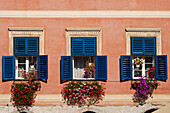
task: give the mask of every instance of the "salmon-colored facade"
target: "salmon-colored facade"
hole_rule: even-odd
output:
[[[41,82],[41,91],[38,92],[38,94],[60,94],[62,86],[60,82],[60,64],[61,56],[66,56],[66,28],[101,28],[102,36],[102,55],[107,55],[107,73],[106,90],[106,94],[119,94],[117,95],[126,94],[133,94],[135,90],[130,90],[131,85],[131,81],[120,82],[120,55],[126,55],[127,50],[126,35],[125,28],[161,28],[161,45],[162,55],[167,55],[167,66],[168,78],[165,82],[159,81],[161,85],[154,92],[154,94],[166,94],[170,95],[170,80],[169,82],[170,74],[170,42],[169,38],[170,28],[170,17],[162,18],[160,13],[160,17],[146,18],[126,18],[122,17],[116,18],[92,18],[86,17],[82,18],[70,17],[72,18],[54,17],[48,18],[34,17],[23,17],[19,18],[15,17],[0,17],[0,56],[0,64],[2,64],[2,56],[9,56],[9,27],[39,27],[44,28],[44,55],[48,55],[48,78],[47,83]],[[152,0],[148,1],[138,0],[125,0],[121,1],[115,0],[44,0],[23,0],[12,0],[2,0],[0,4],[0,11],[34,11],[65,11],[81,11],[79,10],[88,11],[100,11],[98,10],[107,11],[130,11],[165,11],[170,12],[170,6],[169,8],[170,0]],[[0,94],[10,94],[10,90],[12,81],[2,81],[2,68],[0,68]]]

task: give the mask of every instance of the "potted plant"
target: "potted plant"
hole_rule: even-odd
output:
[[[135,92],[132,99],[133,99],[133,101],[140,104],[144,104],[146,100],[150,97],[152,97],[152,95],[153,91],[157,89],[157,86],[160,84],[154,79],[152,79],[152,80],[146,77],[140,77],[139,79],[135,81],[132,85],[132,87],[135,91]]]
[[[18,108],[16,109],[20,112],[26,109],[28,109],[28,107],[32,106],[35,101],[36,95],[36,93],[40,87],[40,82],[38,81],[34,81],[38,78],[37,73],[35,70],[34,72],[25,74],[24,72],[23,75],[23,76],[27,78],[29,78],[27,82],[14,83],[16,82],[14,81],[11,87],[11,101],[13,102],[13,106],[16,107]]]
[[[151,67],[148,71],[149,78],[151,78],[151,79],[155,77],[155,67]]]
[[[71,81],[65,84],[64,85],[61,91],[62,97],[65,104],[66,101],[67,105],[72,105],[72,106],[76,105],[81,106],[87,105],[89,107],[91,105],[99,103],[100,102],[98,101],[103,99],[103,96],[105,96],[105,92],[104,83],[100,83],[96,81],[90,82],[75,81]]]
[[[141,58],[137,58],[139,57],[136,58],[133,60],[135,65],[137,66],[135,67],[140,67],[140,65],[144,63],[144,60]]]
[[[86,62],[86,67],[84,69],[84,75],[85,73],[84,77],[87,78],[92,78],[96,70],[95,68],[95,64],[93,63],[89,63],[89,61]]]

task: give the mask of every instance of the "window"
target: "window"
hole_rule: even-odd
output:
[[[161,55],[161,42],[160,29],[137,29],[128,28],[127,30],[126,28],[127,48],[127,54],[129,55],[121,55],[120,60],[121,76],[121,80],[132,79],[137,79],[142,76],[150,77],[148,74],[148,69],[152,68],[150,67],[155,67],[156,69],[156,74],[154,77],[154,78],[159,79],[167,79],[167,55]]]
[[[61,80],[107,80],[107,56],[97,55],[100,54],[101,54],[101,30],[97,29],[77,29],[70,28],[66,29],[66,40],[67,46],[66,44],[67,50],[66,49],[67,56],[61,56]],[[88,75],[84,73],[84,68],[91,65],[95,65],[96,72],[92,72],[92,75],[88,76]]]
[[[10,44],[9,49],[9,53],[12,56],[3,56],[2,59],[2,65],[3,70],[2,74],[3,80],[18,80],[22,79],[23,80],[24,78],[22,74],[24,71],[24,73],[28,73],[34,70],[37,70],[39,79],[48,79],[48,55],[42,55],[43,53],[43,49],[39,47],[43,47],[44,49],[42,42],[43,37],[42,34],[44,32],[40,29],[34,28],[36,29],[30,28],[9,28],[9,34],[10,34],[9,38],[9,43],[13,45],[12,47]]]

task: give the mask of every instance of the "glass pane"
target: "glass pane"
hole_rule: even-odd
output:
[[[26,63],[26,57],[18,57],[18,63]]]
[[[153,57],[145,57],[145,63],[152,63]]]
[[[26,70],[26,64],[18,64],[18,70]]]
[[[134,77],[142,77],[142,71],[134,71]]]
[[[29,56],[29,70],[33,70],[36,69],[37,71],[37,57],[35,57],[31,56],[30,58]]]
[[[135,69],[139,70],[142,70],[142,64],[138,65],[134,64],[134,69],[137,70]]]
[[[86,66],[86,64],[90,65],[92,65],[90,64],[95,62],[95,58],[94,57],[90,57],[89,56],[85,57],[74,57],[74,77],[77,78],[94,78],[94,73],[91,75],[93,76],[87,77],[87,75],[85,75],[85,70],[84,69]]]
[[[151,68],[152,66],[153,68],[153,64],[145,64],[145,70],[147,70]]]

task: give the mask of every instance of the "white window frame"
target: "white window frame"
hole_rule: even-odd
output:
[[[9,55],[14,55],[14,38],[17,37],[19,38],[20,37],[24,38],[25,36],[25,38],[30,37],[38,37],[39,39],[39,55],[44,55],[44,28],[34,27],[10,27],[9,29],[8,27],[9,35]],[[18,77],[18,60],[15,56],[15,79],[24,79],[20,77]],[[29,66],[29,61],[27,61],[27,65]],[[21,55],[17,55],[18,58]],[[38,61],[38,58],[37,59]]]
[[[125,29],[126,35],[126,55],[131,55],[131,37],[141,38],[142,37],[146,38],[155,37],[156,39],[156,55],[162,55],[162,51],[161,38],[161,28],[127,28]],[[132,68],[132,76],[133,78],[131,79],[137,79],[140,77],[134,77],[134,65],[132,64],[133,65]],[[140,55],[139,56],[140,58]]]
[[[155,68],[155,59],[154,61],[155,57],[154,55],[149,56],[151,55],[147,56],[143,55],[144,56],[140,55],[142,56],[138,55],[140,56],[135,55],[135,56],[132,56],[132,78],[135,79],[139,79],[141,77],[135,77],[134,70],[135,72],[134,68],[134,64],[135,65],[133,60],[134,58],[135,57],[142,57],[143,60],[144,58],[144,63],[142,65],[142,77],[143,75],[146,76],[145,73],[146,69],[145,71],[145,61],[144,57],[152,57],[153,58],[152,63]],[[148,77],[148,76],[147,75],[147,77]]]
[[[15,59],[16,67],[15,76],[16,74],[15,79],[25,79],[22,77],[18,77],[18,66],[19,68],[18,63],[18,57],[25,57],[26,59],[26,73],[29,72],[29,67],[30,69],[29,64],[29,57],[32,57],[30,56],[16,56]],[[37,58],[36,63],[37,65],[38,61],[38,57],[37,56],[33,56]],[[38,69],[38,66],[37,67]]]
[[[96,55],[102,55],[102,33],[101,28],[66,28],[66,54],[67,56],[71,56],[71,38],[94,38],[95,36],[96,40]],[[73,71],[73,80],[94,80],[97,78],[75,78],[74,76],[74,69]],[[73,70],[74,68],[74,58],[72,58],[72,64]]]

